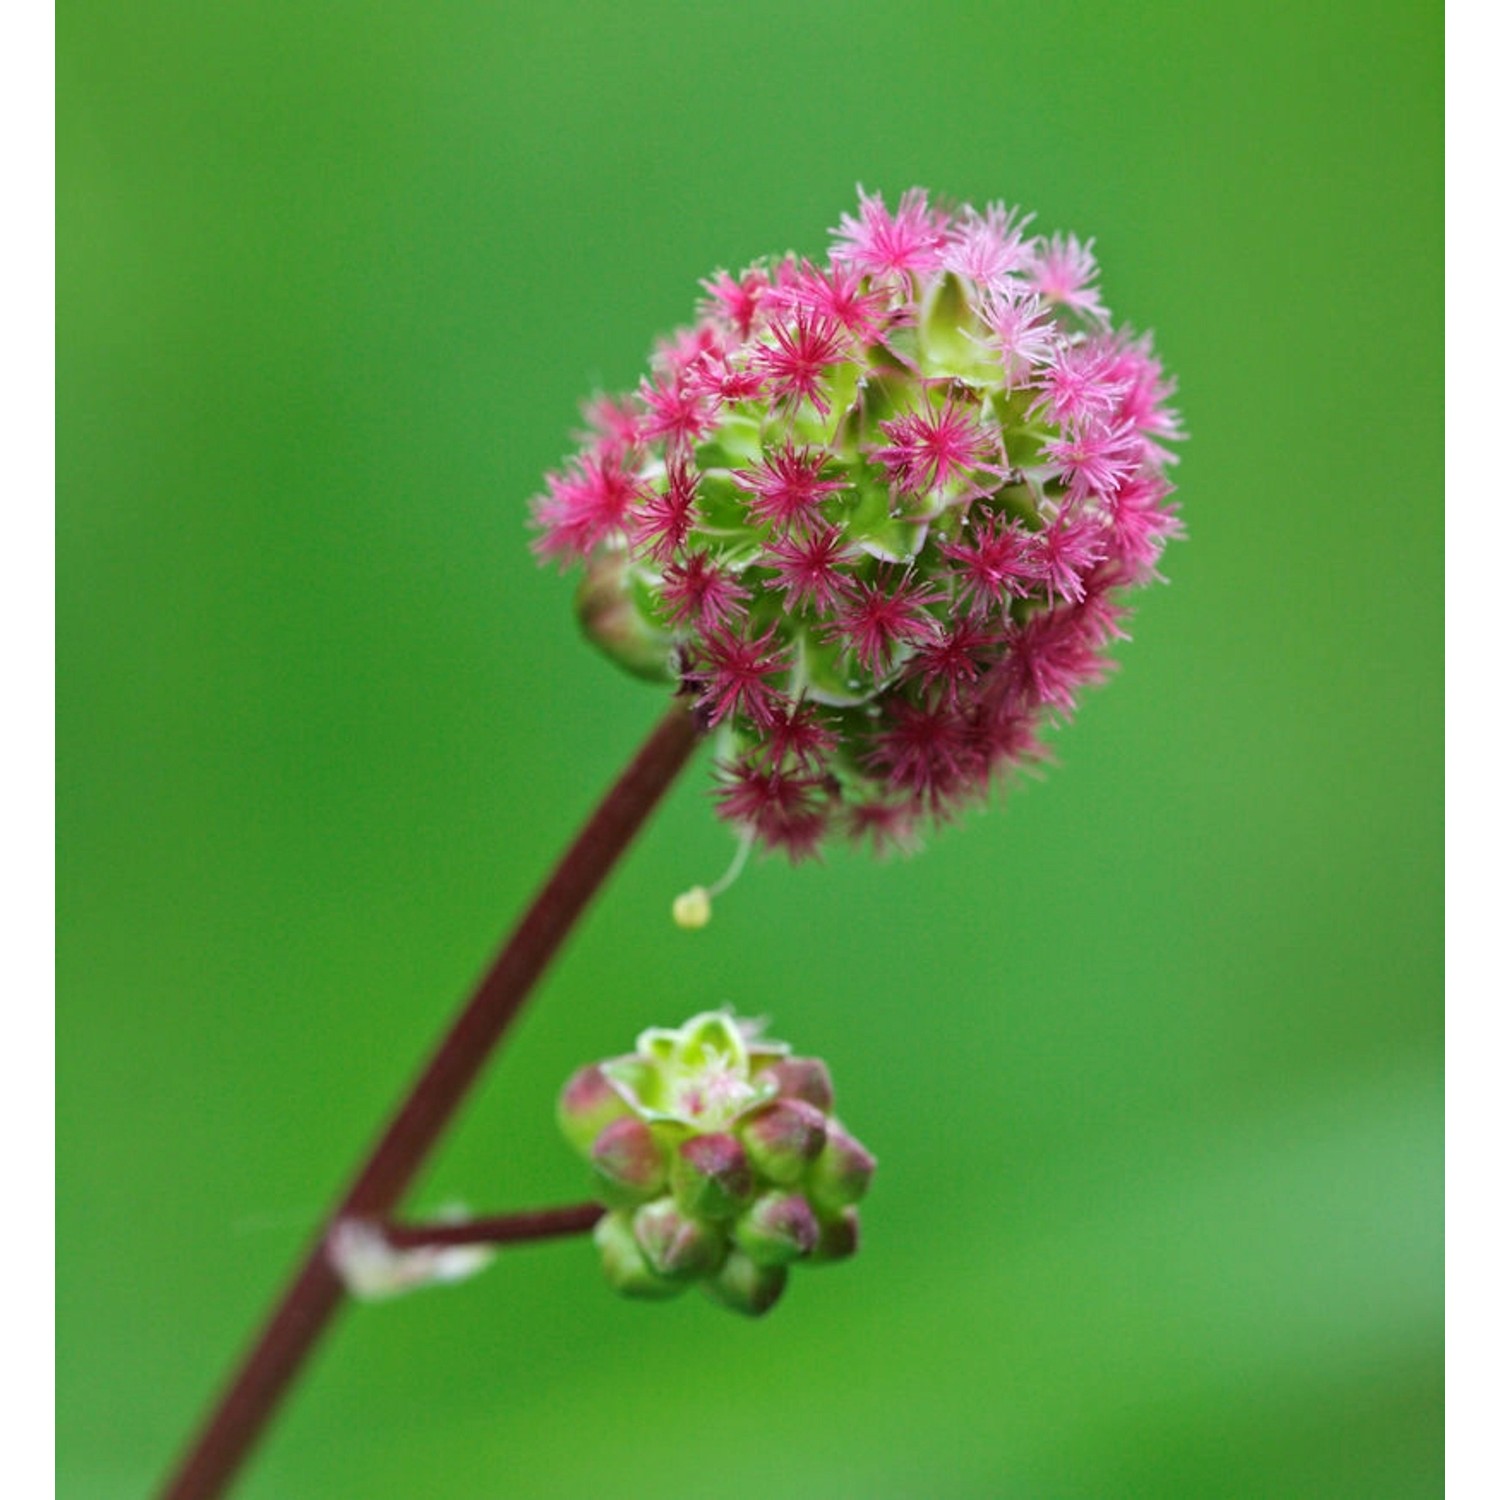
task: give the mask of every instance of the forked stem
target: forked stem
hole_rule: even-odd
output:
[[[383,1238],[393,1250],[406,1250],[483,1245],[508,1245],[582,1234],[591,1230],[606,1211],[602,1205],[593,1202],[547,1209],[481,1217],[455,1222],[391,1223],[382,1226]]]
[[[673,705],[574,840],[430,1058],[325,1223],[263,1329],[162,1493],[163,1500],[208,1500],[223,1493],[343,1300],[343,1285],[328,1256],[328,1235],[344,1219],[384,1222],[390,1217],[544,970],[591,899],[690,756],[698,737],[690,705],[680,700]]]

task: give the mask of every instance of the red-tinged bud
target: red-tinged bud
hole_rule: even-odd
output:
[[[810,1163],[823,1148],[826,1138],[825,1116],[812,1105],[797,1099],[778,1099],[755,1111],[742,1125],[740,1135],[752,1162],[765,1177],[776,1184],[789,1185],[800,1181]]]
[[[634,1051],[578,1073],[564,1092],[560,1113],[571,1140],[582,1141],[609,1209],[596,1233],[608,1280],[628,1296],[661,1297],[696,1281],[714,1301],[751,1316],[766,1312],[782,1293],[790,1263],[845,1259],[855,1251],[858,1221],[850,1205],[868,1186],[875,1159],[824,1108],[833,1097],[826,1066],[763,1036],[763,1022],[741,1020],[727,1009],[700,1014],[676,1029],[653,1027],[640,1034]]]
[[[591,1064],[577,1071],[565,1086],[559,1098],[557,1112],[560,1129],[571,1145],[583,1155],[589,1154],[598,1135],[606,1126],[630,1113],[628,1104],[609,1082],[597,1064]]]
[[[807,1178],[808,1192],[821,1209],[831,1210],[851,1205],[865,1196],[877,1165],[876,1160],[862,1144],[836,1121],[827,1121],[826,1145],[812,1165]]]
[[[736,1245],[756,1264],[764,1266],[782,1266],[807,1257],[816,1247],[819,1237],[819,1224],[811,1207],[803,1196],[772,1191],[762,1195],[734,1225],[733,1236]]]
[[[810,1264],[829,1264],[852,1257],[858,1250],[860,1229],[857,1209],[849,1206],[830,1216],[819,1217],[819,1241],[810,1258]]]
[[[691,1280],[716,1269],[725,1256],[727,1245],[721,1230],[688,1216],[669,1198],[660,1198],[636,1210],[633,1221],[634,1234],[650,1268],[657,1274],[670,1280]]]
[[[778,1096],[783,1099],[799,1099],[826,1114],[833,1109],[833,1091],[828,1069],[820,1058],[784,1057],[777,1060],[764,1069],[759,1077],[776,1080]]]
[[[595,1227],[594,1238],[600,1253],[601,1266],[608,1283],[622,1295],[660,1301],[678,1294],[686,1283],[661,1278],[650,1267],[632,1231],[630,1214],[617,1211],[606,1215]]]
[[[787,1282],[787,1272],[784,1267],[760,1266],[739,1250],[731,1250],[723,1266],[716,1275],[702,1283],[704,1293],[724,1307],[751,1317],[758,1317],[770,1310],[781,1296]]]
[[[591,1152],[591,1159],[606,1195],[618,1202],[626,1204],[642,1202],[656,1196],[666,1184],[667,1159],[648,1125],[637,1117],[629,1116],[615,1121],[599,1133]]]
[[[678,1202],[687,1213],[700,1218],[716,1220],[732,1217],[750,1201],[754,1191],[754,1176],[744,1148],[735,1137],[721,1132],[688,1138],[681,1146],[671,1169],[672,1189]]]
[[[632,592],[631,580],[623,556],[616,554],[601,554],[590,560],[574,602],[581,625],[586,635],[625,669],[640,677],[657,682],[669,680],[672,640],[643,615]]]

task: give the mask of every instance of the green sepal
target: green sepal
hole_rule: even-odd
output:
[[[629,1105],[612,1084],[602,1066],[591,1064],[577,1071],[560,1092],[557,1107],[557,1124],[570,1145],[583,1156],[589,1156],[596,1138],[605,1127],[630,1113]]]
[[[602,1218],[594,1229],[594,1239],[600,1253],[600,1263],[606,1280],[622,1296],[649,1300],[662,1300],[678,1295],[688,1283],[661,1278],[651,1269],[632,1231],[630,1214],[616,1210]]]
[[[667,1154],[649,1126],[636,1116],[630,1115],[610,1123],[595,1139],[590,1155],[600,1193],[613,1206],[623,1206],[644,1202],[660,1194],[667,1181]]]
[[[717,1269],[724,1259],[728,1246],[723,1232],[714,1226],[689,1216],[670,1198],[659,1198],[639,1208],[632,1219],[633,1233],[650,1269],[657,1275],[669,1280],[692,1280]]]
[[[690,1137],[675,1152],[670,1171],[671,1189],[679,1205],[690,1215],[707,1220],[724,1220],[740,1212],[750,1201],[755,1189],[754,1175],[744,1148],[735,1137],[726,1133],[718,1132]]]
[[[869,701],[877,691],[875,681],[862,671],[849,653],[835,640],[817,637],[810,628],[799,628],[793,637],[794,673],[807,698],[830,707],[852,707]]]
[[[740,1126],[738,1134],[757,1170],[771,1182],[784,1186],[800,1182],[810,1164],[823,1148],[826,1138],[826,1123],[821,1111],[801,1100],[777,1098],[755,1111]]]
[[[805,1180],[806,1190],[821,1211],[834,1211],[856,1203],[865,1196],[876,1168],[876,1160],[862,1144],[836,1121],[828,1120],[825,1145],[810,1166]]]
[[[761,1195],[734,1224],[733,1241],[752,1261],[761,1266],[783,1266],[805,1258],[816,1248],[819,1236],[818,1219],[806,1198],[799,1194],[771,1191]]]
[[[927,378],[956,378],[975,385],[994,382],[996,373],[995,360],[979,341],[982,331],[970,308],[967,297],[958,277],[950,272],[933,283],[922,311],[919,333],[923,371]]]
[[[759,1266],[741,1251],[732,1249],[717,1274],[701,1283],[704,1294],[722,1306],[746,1316],[759,1317],[769,1311],[781,1297],[787,1282],[786,1268]]]
[[[829,1215],[819,1215],[819,1237],[817,1245],[809,1258],[809,1265],[821,1265],[830,1264],[850,1258],[858,1252],[860,1225],[858,1210],[851,1206]]]

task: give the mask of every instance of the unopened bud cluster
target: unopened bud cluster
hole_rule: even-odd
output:
[[[610,1209],[595,1231],[605,1277],[624,1296],[670,1298],[695,1285],[726,1308],[753,1316],[767,1312],[783,1293],[792,1264],[832,1262],[853,1255],[858,1241],[858,1209],[875,1169],[874,1157],[834,1118],[831,1082],[821,1060],[793,1057],[785,1045],[761,1037],[758,1026],[719,1010],[697,1016],[677,1030],[651,1029],[641,1034],[633,1054],[584,1068],[569,1081],[559,1101],[559,1120],[566,1138],[592,1165],[598,1192]]]
[[[680,682],[718,737],[721,816],[795,859],[812,853],[834,832],[903,844],[923,819],[949,816],[1018,763],[1038,757],[1042,723],[1072,713],[1079,688],[1103,676],[1108,644],[1123,631],[1122,591],[1153,578],[1161,548],[1178,530],[1166,470],[1181,427],[1169,403],[1172,387],[1148,340],[1110,322],[1089,243],[1028,233],[1028,220],[1005,206],[940,208],[914,189],[891,211],[877,194],[840,222],[826,263],[789,256],[709,280],[697,323],[662,343],[638,391],[592,405],[585,444],[535,502],[539,552],[586,566],[578,607],[588,634],[630,670]]]

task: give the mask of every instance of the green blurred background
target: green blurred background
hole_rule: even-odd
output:
[[[59,1452],[64,1496],[141,1496],[181,1444],[352,1161],[555,852],[662,706],[576,639],[568,582],[533,566],[523,519],[591,389],[633,385],[652,337],[689,316],[699,276],[787,247],[819,252],[857,185],[1019,202],[1054,227],[1097,236],[1109,305],[1158,335],[1192,433],[1178,477],[1192,540],[1168,554],[1171,586],[1144,594],[1120,675],[1058,740],[1059,765],[906,862],[753,867],[701,935],[670,926],[669,898],[728,859],[696,766],[607,889],[421,1186],[416,1205],[519,1206],[577,1198],[585,1185],[550,1123],[554,1090],[577,1062],[624,1050],[638,1029],[728,1000],[834,1064],[846,1116],[883,1158],[858,1263],[800,1276],[768,1321],[740,1323],[701,1300],[634,1306],[606,1293],[585,1242],[516,1251],[476,1281],[348,1315],[315,1363],[242,1488],[251,1497],[1137,1497],[1433,1497],[1441,1492],[1441,27],[1432,3],[667,4],[63,3],[59,17]]]

